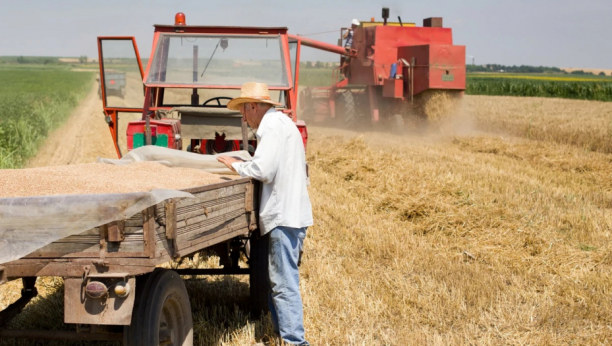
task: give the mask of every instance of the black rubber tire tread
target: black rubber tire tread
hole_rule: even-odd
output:
[[[250,248],[249,265],[250,273],[249,277],[250,289],[250,299],[251,311],[253,315],[258,317],[263,312],[264,314],[269,311],[268,302],[268,296],[270,291],[270,287],[268,271],[268,257],[269,235],[261,236],[259,230],[255,230],[251,235],[250,241]]]
[[[143,316],[146,305],[147,298],[150,291],[150,288],[157,275],[161,274],[162,270],[161,268],[156,268],[153,272],[148,274],[137,277],[136,286],[136,296],[130,326],[126,326],[124,329],[124,337],[123,346],[138,346],[139,333],[142,329],[139,324],[141,320],[138,316]]]
[[[179,274],[174,271],[166,269],[159,269],[151,275],[145,287],[145,292],[141,298],[138,310],[133,311],[139,315],[133,317],[133,324],[136,329],[131,334],[131,342],[130,346],[147,346],[159,344],[158,336],[158,329],[163,307],[167,299],[172,295],[182,305],[184,322],[180,326],[187,331],[185,340],[174,340],[174,345],[179,346],[193,346],[193,324],[191,308],[188,294],[183,281]]]
[[[356,110],[355,98],[353,94],[350,90],[341,90],[336,97],[336,116],[340,119],[340,123],[342,127],[347,128],[352,128],[356,127],[359,121],[357,109]]]

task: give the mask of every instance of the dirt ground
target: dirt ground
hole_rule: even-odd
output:
[[[396,131],[389,133],[375,128],[359,132],[309,125],[310,138],[307,153],[311,177],[310,195],[316,224],[308,230],[304,260],[300,272],[307,338],[314,345],[599,345],[612,344],[612,247],[610,243],[612,224],[612,144],[603,140],[592,143],[592,133],[602,138],[612,132],[612,103],[551,99],[465,96],[464,116],[443,130],[431,128],[422,133]],[[186,281],[194,313],[195,345],[244,346],[265,339],[278,346],[278,339],[272,339],[269,319],[252,319],[248,314],[248,285],[244,277],[229,276]],[[55,164],[90,162],[97,156],[115,155],[94,89],[71,121],[50,138],[50,147],[65,148],[43,152],[32,163]],[[71,328],[62,325],[62,281],[51,278],[38,281],[41,294],[10,326],[14,328]],[[12,282],[0,287],[0,309],[18,297],[20,283]],[[183,265],[214,268],[217,258],[203,256]],[[19,344],[6,340],[1,345],[39,345],[35,342]],[[60,343],[56,345],[80,345],[76,343]]]
[[[92,162],[98,157],[116,157],[109,129],[104,119],[102,104],[97,93],[98,87],[96,82],[86,97],[72,113],[66,123],[50,135],[43,144],[38,154],[28,163],[28,167],[38,167]]]

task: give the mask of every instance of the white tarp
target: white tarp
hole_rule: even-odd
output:
[[[59,195],[12,198],[0,198],[0,264],[18,259],[57,240],[115,221],[127,219],[151,206],[171,198],[194,198],[191,194],[183,191],[175,190],[158,189],[146,192],[115,194]],[[153,146],[146,146],[132,151],[120,159],[108,159],[98,158],[98,162],[121,165],[127,165],[134,162],[155,161],[171,167],[181,167],[201,169],[211,173],[224,174],[236,174],[218,161],[215,155],[203,155]],[[250,160],[251,156],[245,150],[221,154]]]
[[[144,146],[131,151],[120,159],[112,159],[98,158],[98,162],[120,165],[129,164],[133,162],[151,161],[160,163],[170,167],[179,167],[201,169],[211,173],[228,175],[237,174],[237,173],[229,169],[217,160],[217,156],[230,156],[242,159],[247,161],[253,159],[247,151],[236,151],[213,155],[205,155],[155,146]]]
[[[154,190],[147,192],[116,194],[62,195],[10,198],[0,198],[0,256],[0,264],[18,259],[57,240],[86,231],[110,222],[129,218],[151,206],[170,198],[193,197],[190,193],[176,190]]]

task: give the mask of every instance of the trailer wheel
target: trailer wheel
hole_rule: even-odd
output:
[[[342,127],[349,128],[353,128],[358,124],[359,120],[354,94],[349,90],[341,90],[336,97],[336,114],[339,119],[339,123]]]
[[[183,281],[177,273],[171,270],[161,269],[152,273],[146,281],[137,306],[134,307],[132,323],[126,331],[123,345],[132,346],[167,345],[182,346],[193,346],[193,325],[191,309],[188,294]]]
[[[250,284],[250,295],[251,311],[255,316],[259,316],[262,312],[265,313],[269,311],[268,302],[268,297],[270,289],[268,270],[268,255],[269,235],[261,236],[259,230],[255,230],[251,235],[249,240],[250,246],[249,264],[250,274],[249,280]]]

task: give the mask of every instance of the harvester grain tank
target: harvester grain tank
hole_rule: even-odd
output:
[[[352,47],[348,49],[339,46],[335,46],[298,36],[289,35],[303,45],[336,53],[342,55],[339,68],[334,69],[331,77],[332,85],[328,87],[304,88],[300,94],[300,106],[305,116],[319,122],[333,117],[346,126],[351,126],[368,119],[373,122],[388,119],[405,112],[419,113],[422,102],[435,93],[447,93],[453,96],[461,96],[466,86],[465,46],[453,45],[452,28],[444,28],[442,18],[428,18],[423,20],[423,27],[418,27],[413,23],[403,23],[398,16],[398,22],[388,22],[389,11],[385,8],[383,12],[383,22],[364,21],[354,30]],[[340,30],[341,36],[347,28],[343,28]]]

